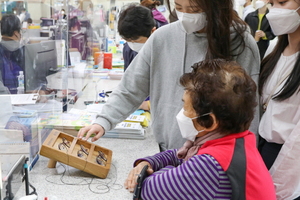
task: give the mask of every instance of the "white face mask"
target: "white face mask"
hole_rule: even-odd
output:
[[[204,116],[208,115],[211,113],[207,113],[202,115],[198,117],[192,118],[188,118],[190,117],[185,116],[183,112],[184,112],[183,107],[179,112],[176,117],[179,127],[182,137],[188,140],[193,141],[194,141],[196,137],[199,133],[205,131],[203,130],[199,131],[194,127],[192,119],[195,119]]]
[[[246,4],[246,0],[238,0],[238,5],[243,6]]]
[[[139,43],[127,42],[129,47],[134,51],[139,52],[142,47],[143,47],[144,43]]]
[[[256,9],[259,9],[265,6],[265,2],[263,1],[258,0],[258,1],[255,2]]]
[[[207,25],[206,15],[204,12],[200,13],[196,13],[190,14],[192,13],[186,13],[180,12],[176,10],[177,16],[179,20],[184,31],[188,34],[201,30]]]
[[[300,24],[300,17],[297,11],[300,7],[299,7],[295,10],[286,9],[276,8],[272,8],[266,16],[268,20],[272,30],[275,35],[280,35],[292,33],[296,31]]]

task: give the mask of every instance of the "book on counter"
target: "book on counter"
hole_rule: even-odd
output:
[[[71,135],[76,136],[79,129],[85,126],[91,125],[96,118],[97,113],[91,113],[83,110],[73,109],[69,113],[51,114],[40,115],[38,123],[39,127],[52,128],[63,131]],[[145,139],[145,131],[143,127],[143,124],[146,118],[145,116],[140,115],[132,114],[122,122],[117,124],[115,128],[109,131],[107,131],[103,137],[116,138],[142,139]]]
[[[109,131],[106,131],[105,135],[102,137],[113,138],[119,138],[138,139],[145,139],[145,131],[144,129],[139,122],[128,122],[124,121],[122,122],[117,124],[115,128]]]

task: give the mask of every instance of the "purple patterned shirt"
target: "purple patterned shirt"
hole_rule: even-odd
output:
[[[177,158],[177,151],[176,149],[170,150],[156,154],[156,155],[136,160],[138,161],[144,160],[150,163],[155,172],[144,180],[142,188],[142,192],[141,196],[143,200],[187,200],[191,199],[200,200],[210,200],[214,199],[221,200],[230,199],[232,192],[231,184],[227,175],[220,165],[212,156],[205,154],[194,156],[184,163],[183,160]]]

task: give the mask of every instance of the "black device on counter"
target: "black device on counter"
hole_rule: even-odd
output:
[[[25,155],[22,155],[15,163],[10,170],[7,175],[3,177],[3,188],[2,195],[1,199],[6,200],[13,200],[16,194],[21,187],[24,181],[25,181],[25,191],[27,196],[29,193],[28,173],[27,163],[28,159]],[[26,169],[25,167],[26,164]]]
[[[142,184],[144,180],[148,175],[147,173],[148,165],[145,165],[142,170],[140,174],[138,175],[137,184],[134,190],[133,199],[134,200],[141,200],[141,194]]]

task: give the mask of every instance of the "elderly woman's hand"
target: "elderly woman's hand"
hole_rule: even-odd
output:
[[[125,179],[124,187],[131,192],[133,192],[135,187],[137,184],[137,180],[138,176],[141,172],[144,166],[147,165],[149,166],[147,170],[148,175],[152,174],[153,172],[153,170],[149,162],[145,161],[142,161],[135,167],[131,170],[126,180]]]

